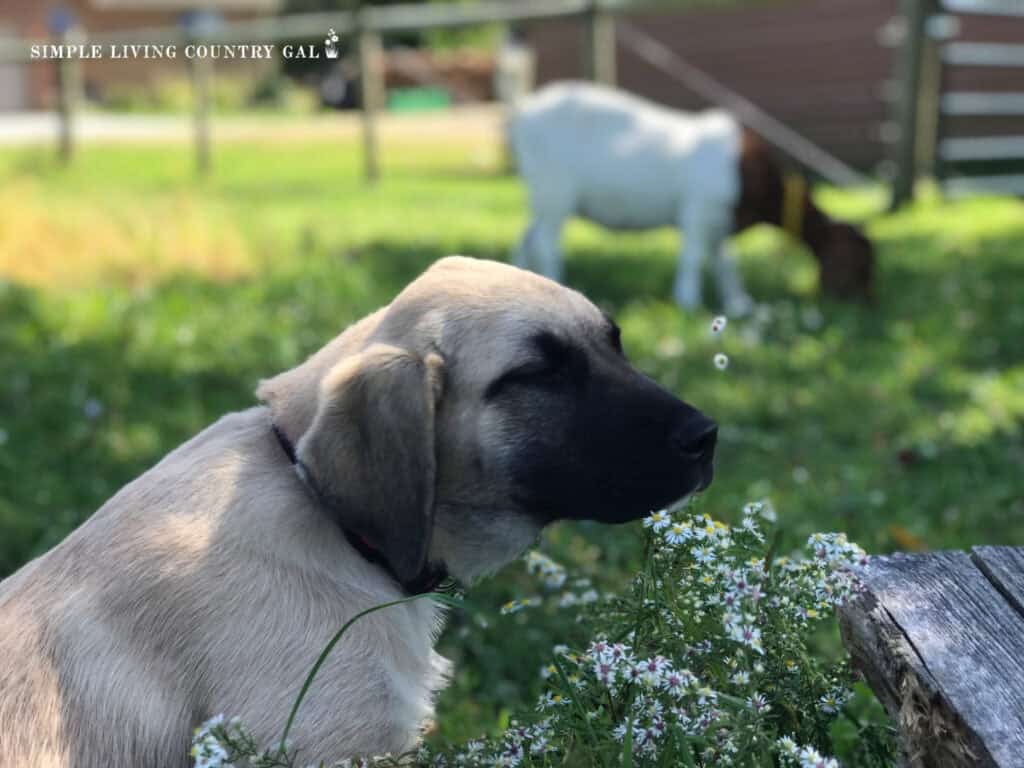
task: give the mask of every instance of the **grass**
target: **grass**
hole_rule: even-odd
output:
[[[71,170],[58,169],[43,150],[0,150],[0,277],[0,389],[0,576],[54,544],[126,482],[223,413],[249,406],[259,378],[293,365],[355,319],[380,305],[436,258],[453,252],[505,260],[525,224],[524,193],[516,179],[493,173],[498,151],[485,141],[385,146],[383,183],[371,189],[359,182],[360,158],[355,143],[218,143],[213,176],[196,181],[188,146],[85,147]],[[732,323],[720,341],[708,334],[709,311],[685,317],[668,300],[678,239],[672,231],[616,236],[578,222],[568,227],[568,280],[616,316],[634,362],[722,423],[716,482],[705,496],[707,511],[730,520],[750,498],[770,496],[779,510],[788,545],[816,530],[845,530],[869,551],[961,547],[982,543],[1024,543],[1024,304],[1024,204],[1010,199],[979,199],[947,204],[932,198],[898,215],[881,216],[882,192],[822,190],[818,198],[832,212],[863,220],[879,248],[878,303],[870,309],[822,302],[815,293],[815,269],[807,254],[769,229],[744,234],[738,246],[748,287],[764,308],[756,319]],[[516,567],[477,588],[441,643],[459,670],[439,706],[441,734],[457,739],[499,726],[511,706],[536,692],[538,666],[552,645],[573,633],[556,615],[497,616],[497,605],[530,589]],[[580,523],[555,527],[545,536],[547,550],[606,587],[621,587],[638,559],[638,536]],[[733,361],[722,373],[710,361],[720,349]]]

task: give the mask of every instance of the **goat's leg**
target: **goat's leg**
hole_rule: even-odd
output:
[[[714,259],[715,276],[723,303],[725,312],[730,317],[742,317],[748,315],[753,308],[753,301],[744,288],[734,255],[727,239],[723,238]]]
[[[702,267],[707,253],[716,251],[719,244],[719,225],[707,216],[701,207],[691,205],[683,209],[680,216],[683,241],[673,291],[673,295],[677,303],[685,309],[692,310],[700,307],[702,298]]]
[[[536,226],[532,220],[524,232],[522,237],[517,247],[513,250],[512,257],[512,264],[523,269],[534,269],[534,265],[536,261]]]
[[[546,217],[545,219],[536,221],[530,231],[532,251],[536,260],[536,271],[548,278],[560,282],[564,279],[564,261],[560,243],[564,222],[564,218]]]

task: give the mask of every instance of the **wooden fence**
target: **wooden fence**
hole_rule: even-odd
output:
[[[719,4],[688,8],[684,14],[641,9],[617,16],[616,80],[620,86],[643,97],[674,108],[693,110],[724,104],[705,89],[692,87],[679,77],[683,69],[709,77],[843,163],[865,174],[880,174],[893,151],[887,139],[889,115],[885,93],[894,68],[894,49],[880,45],[877,32],[898,12],[897,0],[778,0],[774,2],[749,2],[729,8]],[[584,59],[585,37],[577,24],[563,18],[529,27],[527,38],[536,55],[537,83],[586,76],[579,63]],[[656,48],[669,51],[676,64],[660,67],[667,57],[646,55]],[[636,38],[623,31],[627,26],[651,41],[639,47],[630,44]],[[804,160],[793,158],[798,165],[806,167]]]
[[[587,25],[590,43],[585,66],[596,80],[614,81],[614,35],[608,10],[597,0],[518,0],[514,3],[492,0],[471,4],[441,4],[375,7],[369,6],[357,12],[315,13],[290,15],[271,19],[241,20],[218,24],[202,23],[202,15],[191,25],[146,28],[91,37],[81,28],[71,26],[56,30],[54,40],[0,40],[0,62],[33,63],[32,46],[50,44],[97,44],[101,46],[140,44],[197,44],[321,40],[328,29],[333,29],[340,38],[353,42],[359,61],[365,176],[371,182],[379,177],[376,117],[384,102],[382,55],[384,36],[416,30],[463,27],[499,23],[536,22],[556,18],[575,18]],[[74,122],[80,100],[81,61],[74,57],[56,60],[57,111],[59,116],[58,154],[65,163],[73,157]],[[200,58],[187,59],[194,96],[195,147],[198,170],[205,174],[210,167],[210,62]]]
[[[894,208],[912,198],[914,180],[921,174],[935,176],[946,194],[957,195],[984,192],[1024,195],[1024,3],[1019,0],[903,0],[905,22],[901,34],[901,97],[898,107],[898,153],[892,203]]]
[[[676,23],[689,15],[676,13],[683,8],[709,4],[707,0],[691,0],[685,3],[633,2],[626,4],[612,0],[517,0],[513,2],[486,0],[471,4],[435,4],[411,6],[368,7],[357,13],[322,13],[294,15],[267,20],[234,21],[216,26],[197,24],[187,27],[157,27],[105,35],[87,42],[99,44],[257,42],[321,40],[327,28],[352,42],[359,59],[365,174],[370,182],[379,176],[377,118],[384,101],[382,56],[384,36],[408,31],[490,24],[530,23],[532,30],[561,20],[583,30],[581,43],[576,46],[577,71],[596,81],[614,85],[618,78],[618,49],[623,42],[637,46],[670,78],[694,79],[693,69],[672,50],[659,50],[626,24],[616,31],[616,16],[628,10],[631,15],[648,11]],[[695,78],[711,86],[704,95],[712,101],[736,110],[741,120],[750,120],[770,138],[777,140],[806,165],[837,183],[857,183],[863,179],[831,154],[700,72]],[[195,96],[195,144],[198,170],[205,173],[210,163],[210,69],[206,62],[190,59],[189,70]],[[73,154],[73,128],[80,79],[79,62],[71,58],[57,63],[61,133],[60,154],[67,162]],[[0,60],[29,61],[30,44],[53,41],[0,42]],[[63,42],[85,42],[83,31],[69,28],[61,33]]]

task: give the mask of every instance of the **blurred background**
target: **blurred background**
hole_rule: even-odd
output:
[[[703,499],[704,512],[733,521],[747,500],[769,498],[779,512],[785,548],[818,530],[844,530],[871,552],[1024,543],[1024,161],[1024,7],[1016,0],[767,0],[755,2],[605,2],[550,0],[362,4],[340,0],[73,0],[0,0],[0,578],[56,543],[124,484],[221,414],[251,406],[257,380],[298,363],[352,321],[381,305],[435,259],[454,252],[507,261],[527,222],[526,194],[506,156],[504,119],[527,92],[553,79],[595,79],[680,109],[725,106],[769,140],[786,166],[814,178],[816,201],[831,214],[861,223],[878,248],[877,302],[868,307],[823,301],[808,251],[767,226],[744,233],[736,243],[742,270],[758,308],[718,338],[707,332],[714,309],[684,315],[670,299],[679,233],[614,234],[577,220],[566,232],[567,280],[615,316],[635,364],[721,422],[717,480]],[[442,641],[459,670],[439,709],[440,734],[455,740],[493,729],[541,686],[537,669],[553,643],[572,639],[572,624],[555,611],[498,616],[497,605],[536,590],[516,566],[476,589]],[[583,524],[552,528],[543,549],[607,590],[621,588],[638,562],[640,535]],[[103,59],[47,58],[44,46],[102,43]],[[274,44],[270,58],[229,58],[225,45]],[[110,46],[150,45],[150,57],[110,58]],[[208,46],[206,59],[186,59],[187,44]],[[733,361],[724,372],[711,365],[720,350]]]

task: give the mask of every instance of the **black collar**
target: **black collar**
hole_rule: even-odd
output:
[[[426,563],[419,573],[410,581],[401,581],[383,554],[361,535],[343,526],[339,526],[351,546],[367,561],[384,569],[407,595],[416,595],[436,591],[448,577],[447,568]],[[282,450],[291,463],[319,503],[323,505],[322,495],[309,483],[308,474],[297,457],[294,444],[276,424],[272,424],[272,430]],[[336,515],[331,515],[331,519],[336,519]]]

